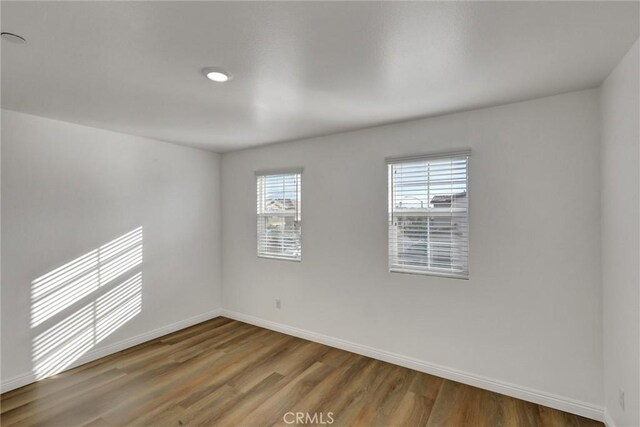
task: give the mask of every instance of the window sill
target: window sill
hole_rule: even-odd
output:
[[[257,255],[258,258],[268,259],[285,261],[296,262],[301,262],[301,258],[297,258],[283,257],[267,255]]]
[[[469,274],[459,274],[446,272],[428,271],[415,270],[398,268],[390,268],[389,271],[391,273],[396,273],[416,275],[425,276],[432,276],[446,278],[458,279],[465,280],[469,280]]]

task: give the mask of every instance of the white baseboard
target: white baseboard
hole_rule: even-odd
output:
[[[81,365],[140,344],[162,336],[213,318],[220,316],[222,311],[220,308],[195,316],[127,339],[102,347],[92,350],[86,353],[64,370],[68,370]],[[2,393],[27,385],[36,381],[35,373],[29,372],[0,382],[0,391]]]
[[[341,349],[444,378],[517,398],[600,421],[604,421],[607,427],[616,427],[607,409],[584,402],[470,373],[386,351],[287,325],[224,309],[216,309],[148,332],[113,344],[90,351],[81,357],[66,369],[70,369],[148,341],[221,315],[240,321]],[[35,375],[31,372],[0,382],[1,393],[35,382]]]
[[[367,346],[279,323],[232,311],[223,309],[221,315],[233,319],[290,335],[327,345],[422,372],[520,399],[600,421],[605,421],[605,413],[603,408],[592,404],[521,386],[439,365]]]
[[[603,413],[603,422],[605,423],[606,427],[616,427],[616,425],[607,408],[605,406]]]

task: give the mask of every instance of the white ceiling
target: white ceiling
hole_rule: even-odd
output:
[[[319,2],[1,2],[1,30],[16,33],[28,39],[26,46],[2,42],[2,108],[223,152],[251,146],[330,133],[598,86],[639,36],[639,2],[493,2],[489,3]],[[222,67],[235,75],[232,81],[222,84],[210,83],[199,72],[206,66]]]

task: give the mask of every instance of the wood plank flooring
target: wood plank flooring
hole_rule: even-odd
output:
[[[214,319],[103,358],[39,382],[3,394],[0,398],[1,426],[112,426],[129,425],[170,426],[263,426],[312,425],[357,426],[603,426],[599,422],[458,383],[222,317]],[[296,422],[296,412],[309,413],[301,418]]]

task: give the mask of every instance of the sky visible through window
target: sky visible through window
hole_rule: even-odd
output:
[[[466,160],[460,159],[455,160],[433,161],[423,161],[403,163],[392,165],[393,203],[396,209],[423,209],[438,207],[438,201],[443,201],[442,197],[465,194],[467,186]]]
[[[264,177],[265,181],[265,196],[266,201],[279,200],[292,200],[296,199],[297,186],[296,179],[297,179],[295,174],[287,174],[285,175],[268,175]]]

